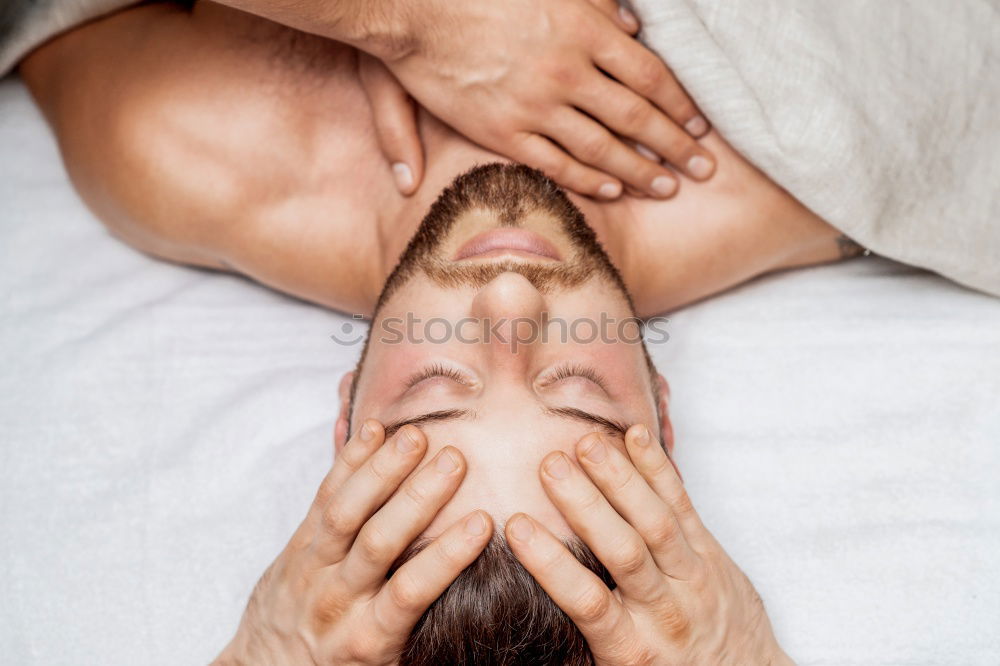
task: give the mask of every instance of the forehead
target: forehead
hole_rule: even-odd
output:
[[[423,535],[433,537],[471,511],[477,509],[486,510],[500,525],[518,511],[529,513],[558,535],[569,535],[571,530],[543,489],[538,474],[542,459],[552,451],[561,450],[573,460],[575,445],[584,435],[597,429],[593,426],[543,416],[539,410],[523,405],[494,405],[478,410],[475,416],[446,423],[421,425],[429,441],[428,461],[444,446],[452,446],[461,451],[467,462],[467,473],[457,492],[443,508]],[[614,438],[615,445],[625,449],[620,438]]]

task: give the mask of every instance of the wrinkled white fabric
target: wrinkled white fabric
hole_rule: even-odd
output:
[[[723,136],[762,170],[831,224],[877,253],[939,273],[969,286],[1000,296],[1000,2],[994,0],[756,0],[752,2],[721,2],[714,0],[634,0],[646,41],[665,59]]]
[[[338,378],[354,365],[359,349],[332,343],[352,320],[287,298],[239,278],[157,262],[112,239],[80,202],[64,174],[52,137],[19,81],[0,81],[0,578],[0,663],[22,666],[206,664],[231,636],[253,584],[291,535],[330,463]],[[762,592],[780,640],[801,665],[996,665],[1000,649],[1000,362],[1000,301],[886,260],[872,258],[770,277],[678,313],[667,326],[672,338],[650,352],[671,383],[678,460],[702,517]]]

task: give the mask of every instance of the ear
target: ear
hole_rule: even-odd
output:
[[[661,428],[660,436],[666,447],[669,454],[673,457],[674,445],[674,434],[672,425],[669,414],[669,409],[670,389],[669,384],[662,374],[658,373],[655,378],[658,388],[659,400],[656,406]]]
[[[334,450],[336,456],[345,446],[349,436],[348,427],[350,403],[350,391],[354,376],[354,370],[344,374],[340,381],[338,389],[339,403],[339,413],[335,424],[334,435]]]

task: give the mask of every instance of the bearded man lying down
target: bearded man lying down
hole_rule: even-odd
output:
[[[300,529],[258,584],[237,635],[219,660],[254,663],[400,660],[404,663],[781,662],[784,658],[753,588],[701,524],[673,468],[667,385],[645,354],[635,319],[699,299],[770,271],[836,260],[860,250],[709,132],[700,143],[715,159],[715,173],[708,181],[685,180],[670,200],[626,196],[608,203],[562,191],[547,178],[470,142],[421,110],[418,127],[426,153],[426,172],[415,192],[403,196],[381,154],[358,73],[361,62],[356,50],[202,2],[189,11],[169,5],[143,5],[72,31],[33,53],[21,71],[59,138],[67,168],[82,196],[113,232],[142,251],[173,261],[241,273],[272,287],[338,309],[374,316],[370,337],[357,371],[345,379],[336,435],[340,454]],[[410,315],[447,321],[456,333],[445,345],[386,340],[387,323]],[[585,341],[563,333],[578,322],[615,322],[612,335]],[[494,518],[506,524],[494,537]]]

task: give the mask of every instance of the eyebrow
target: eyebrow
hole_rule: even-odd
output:
[[[545,408],[546,413],[589,423],[600,427],[613,436],[620,436],[624,438],[629,426],[617,420],[611,419],[576,408],[570,407],[558,407],[556,408]]]
[[[449,409],[425,413],[392,422],[384,426],[384,439],[387,440],[391,437],[401,428],[407,425],[420,425],[435,422],[449,421],[467,417],[473,414],[470,410],[462,409]]]
[[[624,437],[628,428],[627,424],[576,408],[570,407],[544,408],[545,414],[576,420],[598,426],[611,435]],[[463,409],[450,409],[424,413],[392,422],[384,426],[384,438],[388,441],[398,430],[406,425],[421,425],[429,423],[440,423],[475,416],[471,410]]]

